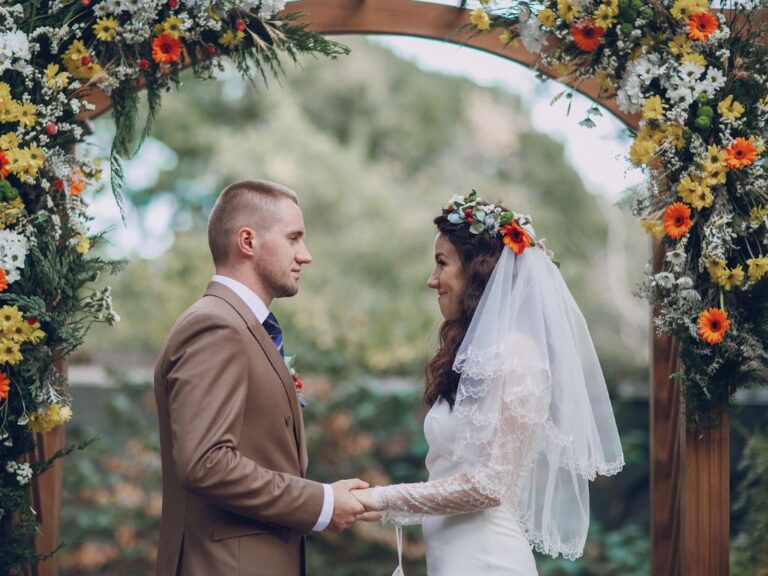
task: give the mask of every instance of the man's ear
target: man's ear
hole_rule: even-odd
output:
[[[243,227],[238,230],[236,239],[237,247],[237,252],[242,255],[251,256],[254,254],[258,244],[256,236],[253,230],[247,227]]]

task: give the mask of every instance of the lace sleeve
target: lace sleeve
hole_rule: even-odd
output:
[[[377,505],[383,510],[383,521],[402,525],[418,523],[426,516],[445,515],[473,512],[498,506],[518,487],[522,471],[532,452],[542,403],[542,387],[534,385],[533,377],[524,378],[519,375],[511,382],[502,382],[499,398],[499,417],[491,425],[485,441],[463,444],[463,449],[478,452],[466,460],[473,466],[462,466],[462,472],[448,478],[420,483],[399,484],[374,488],[372,495]],[[457,458],[463,460],[461,453]]]

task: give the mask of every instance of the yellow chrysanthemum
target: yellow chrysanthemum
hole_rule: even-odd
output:
[[[63,406],[59,404],[47,404],[39,407],[37,412],[30,414],[28,428],[34,433],[43,433],[48,432],[54,428],[69,421],[73,415],[70,406]]]
[[[752,258],[747,260],[748,268],[748,276],[750,281],[757,282],[761,280],[768,272],[768,257],[761,257],[757,258]]]
[[[18,113],[18,121],[21,126],[27,128],[31,128],[35,124],[37,120],[36,112],[36,108],[33,103],[28,102],[20,105]]]
[[[75,240],[76,240],[75,249],[79,254],[85,254],[89,251],[90,247],[90,241],[86,234],[81,234],[77,236],[76,235]]]
[[[683,55],[681,62],[684,63],[692,63],[706,68],[707,64],[706,58],[702,55],[694,52],[690,52]]]
[[[659,145],[652,131],[648,130],[644,127],[640,131],[634,142],[632,144],[629,151],[630,160],[638,167],[650,164],[655,157],[659,147]]]
[[[642,219],[640,222],[641,227],[645,233],[650,235],[656,238],[662,238],[664,235],[663,221],[659,220],[653,220]]]
[[[574,4],[571,0],[558,0],[557,4],[558,14],[560,18],[569,24],[573,22],[579,15],[579,7]]]
[[[717,279],[719,285],[726,291],[730,291],[741,284],[744,278],[744,272],[741,265],[738,265],[733,268],[726,268],[718,274]]]
[[[500,33],[499,37],[499,41],[505,45],[510,45],[515,49],[518,45],[518,39],[512,37],[512,33],[509,29],[505,29]]]
[[[98,19],[93,26],[93,30],[98,40],[106,42],[110,42],[114,40],[117,35],[118,21],[111,17],[103,17]]]
[[[47,83],[50,88],[60,90],[68,87],[70,75],[66,72],[60,71],[60,68],[58,64],[50,63],[45,70],[45,74]]]
[[[665,124],[660,127],[659,136],[659,143],[668,143],[679,149],[685,146],[684,131],[682,126],[675,124]]]
[[[720,115],[732,121],[737,120],[744,112],[746,108],[737,101],[735,101],[733,95],[729,95],[719,103],[717,109]]]
[[[227,30],[219,39],[219,44],[226,48],[230,49],[234,49],[242,40],[245,36],[244,32],[240,31],[233,32],[232,30]]]
[[[470,18],[471,23],[478,29],[482,31],[488,30],[490,27],[490,18],[488,14],[482,7],[479,7],[474,9],[471,13]]]
[[[709,0],[677,0],[674,4],[671,10],[671,13],[674,18],[681,21],[687,21],[692,16],[709,10]]]
[[[24,358],[20,351],[20,344],[10,339],[2,338],[4,339],[0,339],[0,364],[5,364],[14,365],[19,363]]]
[[[613,15],[618,16],[619,14],[618,0],[604,0],[603,5],[608,7],[611,11]]]
[[[642,120],[658,120],[664,115],[665,107],[659,95],[654,95],[647,99],[642,108]]]
[[[24,204],[20,197],[8,202],[0,202],[0,230],[1,230],[16,223],[18,219],[21,215],[24,209]]]
[[[545,8],[539,12],[537,17],[540,23],[544,26],[550,28],[554,28],[556,20],[556,16],[554,12],[549,8]]]
[[[7,328],[1,332],[3,339],[12,340],[20,345],[27,341],[31,332],[31,327],[24,321],[16,324],[9,328]]]
[[[704,172],[707,185],[711,186],[715,185],[724,184],[726,180],[726,175],[728,171],[728,167],[725,161],[727,154],[725,150],[719,148],[715,145],[710,145],[707,149],[707,157],[701,166]]]
[[[21,105],[17,102],[12,100],[3,104],[0,108],[0,123],[11,123],[19,121],[19,116],[21,109]]]
[[[600,5],[594,13],[593,18],[595,26],[607,30],[616,23],[616,15],[610,7],[606,5]]]
[[[13,132],[10,132],[0,136],[0,149],[6,152],[18,149],[20,141],[17,135]]]
[[[183,37],[182,20],[175,16],[171,16],[160,24],[161,34],[165,34],[176,39]]]
[[[63,62],[69,73],[75,78],[81,80],[89,80],[101,71],[101,67],[97,64],[82,40],[77,39],[72,42],[65,52]]]
[[[7,152],[6,156],[9,161],[8,169],[19,178],[34,178],[44,163],[45,157],[40,148],[35,145],[25,148],[18,148]]]
[[[670,53],[676,56],[688,54],[691,50],[691,43],[687,36],[683,35],[676,35],[668,44],[668,48]]]
[[[27,339],[28,342],[32,344],[38,344],[45,336],[45,332],[41,328],[39,322],[36,321],[28,325],[29,327],[29,333]]]
[[[21,312],[15,306],[5,305],[0,310],[0,332],[9,329],[18,324],[24,322]]]
[[[719,283],[719,277],[727,271],[727,268],[725,260],[721,260],[709,259],[706,264],[707,270],[709,274],[711,281],[715,283]]]
[[[678,186],[678,194],[684,202],[699,210],[711,206],[714,198],[708,186],[697,177],[692,177],[687,175],[682,178]]]

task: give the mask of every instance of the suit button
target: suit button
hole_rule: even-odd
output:
[[[285,425],[290,427],[292,419],[290,415],[286,415],[285,418]]]

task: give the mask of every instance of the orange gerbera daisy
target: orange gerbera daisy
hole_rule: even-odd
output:
[[[746,139],[742,137],[736,138],[731,146],[725,148],[726,154],[725,163],[731,168],[741,168],[751,165],[757,158],[757,149],[751,139]]]
[[[514,251],[514,253],[518,255],[531,245],[531,240],[529,235],[515,220],[514,222],[500,228],[500,233],[502,234],[504,244]]]
[[[692,15],[688,21],[688,37],[693,40],[700,41],[706,41],[709,37],[718,30],[718,20],[712,13],[707,11]]]
[[[603,28],[595,26],[594,20],[590,18],[586,18],[575,22],[571,25],[571,29],[574,39],[575,44],[582,50],[587,51],[593,51],[598,47],[601,42],[602,37],[605,32]]]
[[[730,321],[727,314],[724,310],[717,308],[711,308],[701,313],[698,320],[698,328],[699,334],[704,341],[711,345],[720,343],[724,338],[725,332],[729,329]]]
[[[691,212],[690,208],[685,204],[681,202],[677,202],[670,205],[666,210],[663,217],[663,225],[666,235],[673,239],[677,239],[687,234],[693,223],[690,218]]]
[[[8,177],[9,171],[7,167],[10,162],[5,153],[0,150],[0,173],[4,179]]]
[[[183,45],[181,41],[167,34],[161,34],[154,39],[152,43],[152,56],[154,61],[161,64],[167,64],[180,61]]]
[[[8,286],[7,275],[4,269],[0,267],[0,292],[4,291],[6,290]]]
[[[10,380],[4,372],[0,371],[0,399],[4,399],[8,397],[10,389]]]

